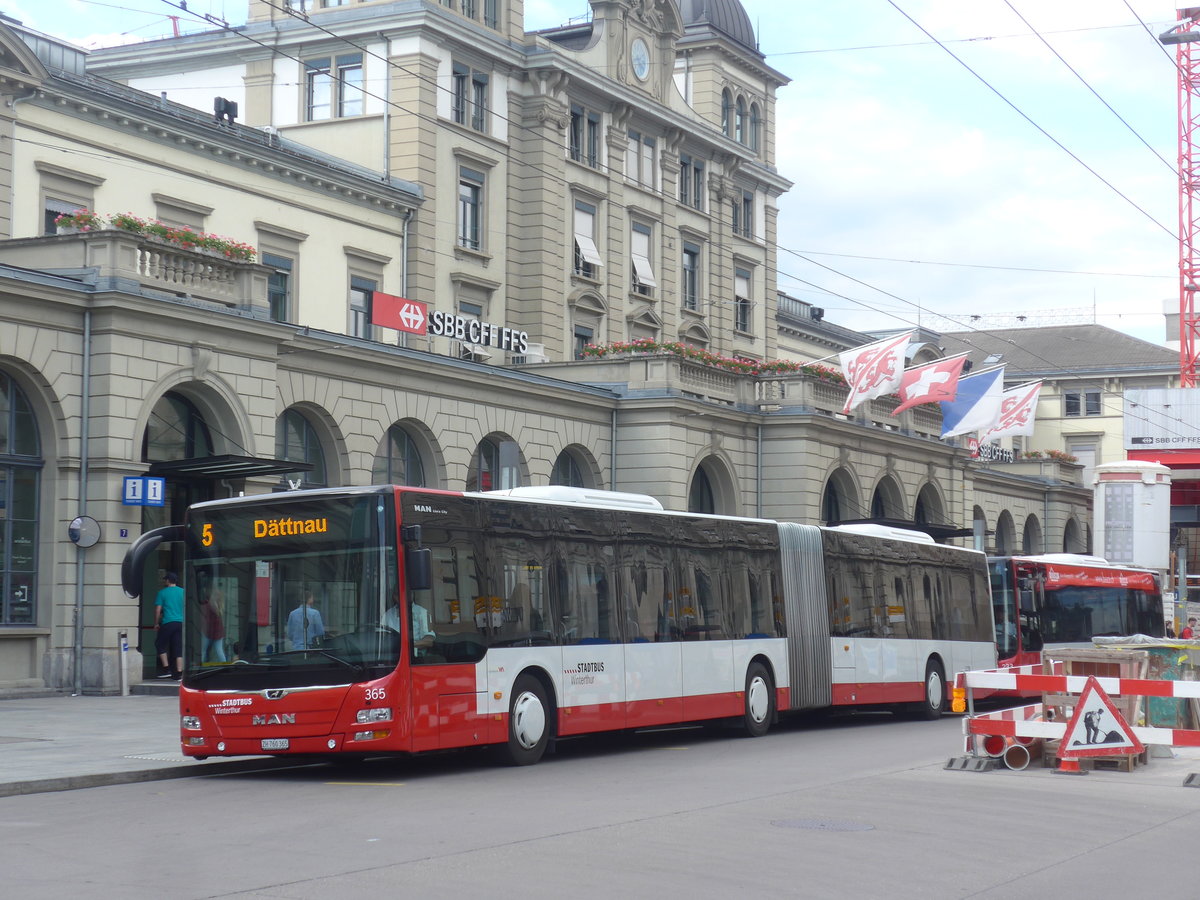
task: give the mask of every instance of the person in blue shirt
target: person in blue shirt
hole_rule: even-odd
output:
[[[156,595],[155,608],[156,649],[160,665],[159,678],[173,678],[177,680],[181,678],[183,666],[182,651],[182,633],[184,602],[184,591],[178,584],[178,576],[173,572],[166,572],[162,580],[163,586]],[[176,664],[172,669],[172,661]]]
[[[287,623],[286,633],[291,649],[306,649],[319,646],[325,633],[322,616],[318,610],[313,608],[314,596],[311,591],[305,591],[303,602],[290,613]]]

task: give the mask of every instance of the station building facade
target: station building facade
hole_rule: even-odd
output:
[[[773,168],[773,89],[785,80],[763,64],[740,4],[596,2],[590,26],[524,35],[518,2],[449,7],[434,2],[360,3],[328,10],[366,35],[381,34],[379,17],[396,17],[398,32],[376,77],[364,55],[362,84],[383,76],[395,106],[311,122],[267,126],[285,108],[300,119],[357,77],[325,37],[252,2],[249,27],[277,28],[301,61],[288,88],[274,58],[223,47],[227,32],[114,53],[96,69],[80,50],[1,19],[0,230],[0,689],[116,690],[121,631],[129,636],[134,679],[151,671],[154,575],[179,564],[171,546],[146,574],[147,594],[135,601],[121,593],[119,571],[126,548],[144,529],[178,519],[191,501],[307,486],[390,482],[469,490],[547,483],[651,493],[670,508],[821,523],[865,519],[918,522],[944,540],[999,551],[1085,550],[1091,496],[1068,463],[997,466],[939,439],[940,415],[932,406],[893,415],[896,398],[880,398],[842,416],[846,387],[819,368],[754,375],[670,348],[677,341],[723,356],[775,360],[780,322],[775,286],[773,200],[788,184]],[[527,335],[525,353],[371,325],[371,303],[377,293],[421,298],[432,309],[499,324]],[[228,121],[186,104],[121,70],[178,54],[180,71],[205,58],[198,44],[236,68],[196,83],[243,85],[238,108],[264,127]],[[59,234],[57,215],[80,208],[168,223],[177,237],[110,224]],[[164,478],[163,506],[128,504],[126,477]],[[177,241],[184,227],[254,249],[253,260]],[[457,119],[457,101],[486,90],[487,135]],[[811,316],[788,339],[818,344],[847,338]],[[653,341],[599,358],[581,355],[583,345],[640,337]],[[463,170],[486,175],[486,207],[477,205]],[[729,233],[735,209],[753,217],[748,236]],[[347,126],[349,136],[318,147],[324,127]],[[590,243],[578,202],[595,201]],[[308,80],[320,60],[348,71]],[[84,517],[98,524],[93,544],[77,527]],[[459,57],[479,67],[460,83]]]

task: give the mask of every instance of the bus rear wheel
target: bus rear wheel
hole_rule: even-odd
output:
[[[549,741],[551,707],[547,700],[544,687],[537,679],[529,675],[522,675],[517,680],[513,689],[509,713],[507,744],[503,747],[505,761],[514,766],[529,765],[538,762],[544,754]]]
[[[745,684],[743,727],[749,737],[761,737],[767,733],[775,716],[775,694],[772,678],[763,663],[755,662],[748,667]]]
[[[944,672],[940,663],[932,659],[927,663],[924,685],[924,699],[917,705],[917,713],[919,717],[929,720],[935,720],[940,718],[945,708],[946,700],[946,689]]]

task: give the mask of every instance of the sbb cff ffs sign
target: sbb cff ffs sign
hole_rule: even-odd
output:
[[[447,337],[452,339],[520,354],[528,351],[528,334],[505,326],[438,311],[430,313],[426,303],[376,292],[373,296],[371,320],[373,324],[408,333]]]

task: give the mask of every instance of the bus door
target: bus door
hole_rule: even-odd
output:
[[[625,655],[618,625],[617,609],[607,560],[602,553],[577,553],[561,558],[554,566],[558,619],[556,623],[562,647],[562,704],[559,733],[565,734],[625,728]]]
[[[1045,597],[1045,571],[1039,567],[1026,567],[1018,566],[1016,573],[1016,592],[1018,627],[1018,640],[1017,665],[1026,665],[1040,662],[1044,640],[1042,630],[1042,619]]]
[[[632,544],[623,549],[622,557],[637,559],[622,569],[620,594],[624,612],[621,630],[624,636],[625,712],[627,727],[639,728],[683,721],[682,682],[682,647],[670,568],[657,548]]]

